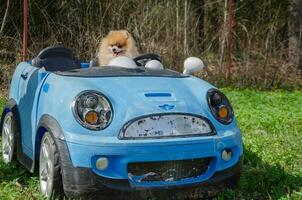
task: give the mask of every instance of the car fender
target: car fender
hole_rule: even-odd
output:
[[[55,139],[65,140],[64,136],[63,131],[60,125],[55,118],[51,116],[48,114],[44,114],[40,119],[37,128],[36,134],[38,134],[39,130],[39,128],[44,128],[52,134]]]
[[[35,149],[35,154],[36,158],[39,158],[40,144],[40,143],[45,132],[49,132],[52,136],[59,150],[60,155],[60,159],[66,160],[70,160],[69,158],[69,154],[65,141],[63,130],[58,122],[55,118],[48,114],[44,114],[40,119],[37,128],[36,132]]]

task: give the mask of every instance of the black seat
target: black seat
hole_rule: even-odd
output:
[[[57,71],[66,71],[74,69],[78,69],[82,67],[81,66],[79,62],[75,59],[71,51],[68,49],[64,47],[60,46],[52,46],[44,49],[39,53],[37,57],[32,60],[32,65],[39,68],[43,68],[44,67],[46,71],[52,71],[50,72]]]

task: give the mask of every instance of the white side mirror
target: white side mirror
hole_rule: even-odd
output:
[[[190,75],[201,70],[204,66],[204,64],[201,59],[200,59],[196,57],[190,57],[186,59],[184,63],[184,69],[183,74]]]
[[[161,62],[157,60],[151,60],[149,61],[145,64],[145,68],[153,70],[159,70],[164,69],[164,68]]]

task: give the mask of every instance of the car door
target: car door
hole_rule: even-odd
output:
[[[33,158],[33,149],[32,134],[34,133],[34,129],[32,121],[34,117],[35,116],[33,112],[35,109],[34,110],[35,95],[37,94],[36,91],[39,85],[39,72],[38,68],[33,67],[29,65],[22,73],[20,78],[19,87],[19,102],[18,106],[19,110],[21,127],[21,131],[22,149],[25,154],[31,158]]]

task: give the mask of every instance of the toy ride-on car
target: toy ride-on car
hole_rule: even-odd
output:
[[[15,70],[10,87],[9,100],[1,117],[2,151],[4,163],[10,163],[15,158],[33,173],[36,168],[39,172],[40,191],[49,199],[55,193],[64,192],[67,197],[84,197],[107,189],[126,192],[145,191],[171,191],[195,189],[201,188],[205,190],[210,187],[218,189],[234,185],[238,181],[242,163],[243,150],[242,137],[230,104],[226,96],[210,84],[191,75],[203,67],[202,61],[194,56],[185,60],[183,74],[164,68],[159,57],[155,54],[145,54],[135,58],[119,57],[112,60],[107,67],[87,67],[89,63],[81,63],[76,60],[68,49],[61,47],[48,47],[40,52],[32,61],[20,63]]]

